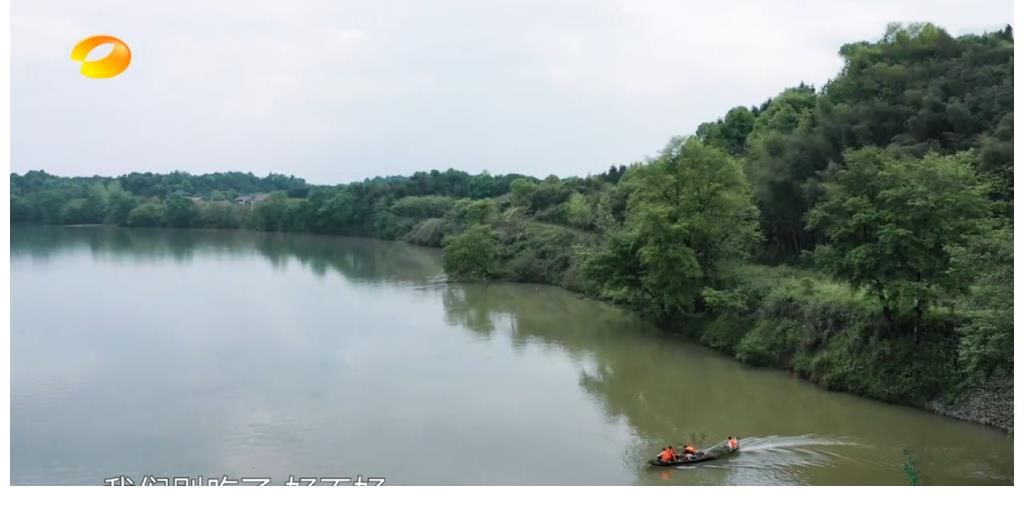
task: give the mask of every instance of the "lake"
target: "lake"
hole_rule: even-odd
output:
[[[907,484],[903,467],[910,456],[923,484],[1011,484],[1013,477],[1012,438],[996,430],[908,408],[827,391],[780,371],[748,367],[678,336],[665,334],[626,311],[553,287],[509,283],[447,284],[437,250],[377,240],[239,231],[136,230],[107,227],[13,227],[11,241],[11,483],[102,485],[107,478],[126,476],[139,485],[144,479],[186,477],[270,478],[273,485],[301,479],[383,478],[387,484]],[[660,447],[691,440],[707,446],[732,435],[741,437],[742,451],[728,458],[682,469],[655,469],[644,464]]]

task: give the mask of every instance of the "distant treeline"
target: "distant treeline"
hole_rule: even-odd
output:
[[[198,176],[135,174],[113,178],[61,178],[36,171],[12,176],[12,221],[21,223],[110,223],[118,225],[229,228],[363,235],[445,247],[445,270],[454,278],[506,279],[555,284],[635,308],[670,327],[695,316],[707,325],[701,339],[748,362],[789,368],[826,386],[893,401],[920,402],[968,381],[1012,372],[1013,41],[1011,27],[992,33],[954,37],[932,24],[890,25],[879,41],[845,44],[839,51],[845,62],[842,71],[819,90],[801,83],[756,106],[731,108],[722,118],[700,125],[693,136],[673,138],[658,156],[587,177],[545,178],[432,171],[335,186],[311,186],[296,178],[233,173]],[[236,197],[268,192],[268,199],[238,204]]]
[[[397,234],[388,228],[388,222],[406,215],[414,218],[437,212],[438,199],[418,200],[410,197],[444,197],[470,199],[492,198],[508,193],[511,181],[524,177],[515,175],[492,176],[488,174],[473,175],[450,169],[446,171],[417,172],[412,176],[378,177],[361,182],[334,186],[314,186],[297,177],[274,174],[261,178],[249,173],[233,172],[193,175],[183,172],[165,174],[133,173],[116,177],[60,177],[36,170],[22,175],[12,174],[11,218],[13,223],[60,224],[108,224],[149,227],[249,228],[267,231],[297,231],[319,233],[350,234],[397,238]]]

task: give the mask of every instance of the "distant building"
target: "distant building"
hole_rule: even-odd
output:
[[[236,204],[246,204],[252,206],[253,204],[261,202],[269,198],[269,194],[254,194],[252,195],[246,195],[240,196],[234,200]]]

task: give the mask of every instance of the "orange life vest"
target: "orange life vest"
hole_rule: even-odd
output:
[[[670,450],[665,449],[660,453],[658,455],[658,460],[662,462],[669,462],[671,459],[671,455],[669,451]]]
[[[686,445],[684,448],[684,453],[696,453],[696,448],[690,445]]]

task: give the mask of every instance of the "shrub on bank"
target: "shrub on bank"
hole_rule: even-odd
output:
[[[464,262],[481,262],[488,265],[486,276],[474,276],[522,282],[555,285],[582,292],[581,281],[577,272],[578,263],[576,249],[590,240],[590,234],[565,227],[528,220],[513,216],[505,216],[494,225],[474,225],[461,234],[450,235],[445,240],[445,268],[449,273],[456,272],[458,277],[466,279],[469,271],[481,271],[475,267],[466,268]],[[428,220],[418,225],[410,234],[409,239],[420,244],[430,244],[433,238],[449,231],[451,227],[444,223],[433,223]],[[473,243],[481,240],[485,243],[484,247]],[[477,258],[484,254],[493,256],[486,258]],[[481,230],[488,230],[488,235],[481,234]]]
[[[500,228],[502,248],[499,258],[502,266],[502,278],[514,281],[555,285],[577,290],[575,247],[585,239],[583,234],[578,231],[560,226],[524,220],[506,221]]]
[[[493,228],[487,225],[474,225],[461,234],[447,237],[444,241],[444,249],[443,266],[448,275],[455,279],[470,280],[488,279],[496,277],[499,266],[497,259],[499,245]]]
[[[442,218],[428,218],[413,225],[410,231],[405,235],[403,239],[412,244],[434,247],[441,247],[446,236],[451,231],[452,227],[448,221]]]
[[[958,383],[957,352],[959,340],[955,330],[957,322],[951,314],[933,314],[923,321],[894,326],[885,322],[871,300],[858,291],[811,273],[789,268],[747,267],[737,274],[736,300],[742,301],[728,310],[720,311],[703,327],[700,338],[703,343],[728,353],[744,363],[788,369],[824,387],[887,401],[916,404],[929,400]]]

